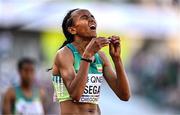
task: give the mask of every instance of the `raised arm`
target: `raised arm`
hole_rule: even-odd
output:
[[[120,50],[120,46],[119,37],[114,37],[114,35],[112,39],[111,37],[111,42],[109,46],[110,48],[110,54],[112,58],[113,62],[115,66],[115,72],[113,69],[111,64],[109,60],[103,52],[101,52],[99,53],[102,59],[104,64],[103,67],[103,74],[105,78],[105,79],[111,88],[114,92],[120,99],[124,101],[128,101],[130,97],[130,90],[127,76],[124,68],[122,62],[120,55],[121,51]]]
[[[77,73],[75,71],[73,66],[74,60],[73,56],[70,50],[66,47],[65,47],[58,51],[56,58],[54,66],[53,67],[53,74],[56,75],[57,73],[57,71],[59,71],[61,76],[62,77],[66,87],[69,93],[73,100],[79,101],[79,100],[82,95],[85,88],[85,87],[87,80],[88,72],[90,64],[91,63],[82,60],[80,63],[80,67]],[[108,45],[108,41],[104,38],[95,38],[91,40],[91,41],[87,46],[83,54],[82,53],[82,58],[91,59],[93,58],[94,54],[100,50],[103,47],[107,45]]]

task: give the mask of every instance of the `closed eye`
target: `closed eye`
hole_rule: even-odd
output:
[[[90,17],[94,19],[95,19],[93,15],[87,16],[89,15],[83,15],[79,18],[82,19],[88,19]]]
[[[81,19],[88,19],[88,16],[86,15],[84,15],[79,18]]]

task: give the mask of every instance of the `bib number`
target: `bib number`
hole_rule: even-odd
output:
[[[100,90],[101,84],[103,80],[102,74],[88,74],[88,77],[84,92],[79,101],[80,102],[93,103],[97,104],[100,94]]]

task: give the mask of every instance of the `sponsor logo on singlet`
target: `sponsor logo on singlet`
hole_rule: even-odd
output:
[[[100,95],[100,90],[101,84],[103,80],[102,74],[88,74],[88,77],[84,92],[79,101],[80,102],[93,103],[97,103]]]

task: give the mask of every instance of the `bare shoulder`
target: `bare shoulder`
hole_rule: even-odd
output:
[[[67,48],[66,46],[58,50],[55,56],[53,67],[53,74],[59,74],[59,68],[64,67],[66,67],[73,64],[74,60],[73,55],[71,51],[68,47]]]
[[[15,89],[12,87],[10,87],[6,92],[4,96],[6,99],[6,97],[11,99],[15,99],[16,94],[15,93]]]
[[[15,92],[14,88],[12,87],[10,87],[5,93],[3,96],[2,111],[3,114],[11,114],[12,110],[11,112],[12,107],[11,109],[12,105],[14,105],[15,99],[16,96],[14,95],[16,95]]]
[[[55,60],[58,61],[55,63],[59,63],[57,64],[62,63],[65,61],[65,62],[70,61],[74,60],[73,59],[73,55],[71,51],[68,47],[67,48],[66,46],[58,50],[56,56]]]

